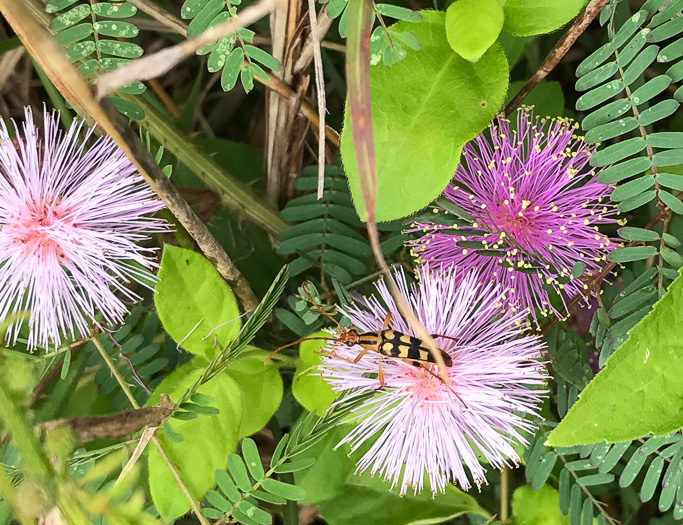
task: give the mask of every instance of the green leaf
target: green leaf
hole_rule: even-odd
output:
[[[560,2],[553,0],[508,0],[504,4],[505,19],[504,30],[516,36],[527,36],[551,32],[561,27],[574,18],[581,10],[588,0],[564,0]]]
[[[391,27],[394,31],[410,30],[422,43],[423,51],[410,53],[403,61],[391,67],[378,65],[371,68],[372,106],[372,120],[377,167],[378,194],[375,215],[379,223],[408,215],[427,205],[444,190],[457,166],[462,146],[485,127],[503,102],[507,86],[508,70],[504,54],[499,45],[494,44],[477,63],[467,62],[452,51],[445,35],[445,14],[433,11],[423,11],[424,20],[416,25],[400,22]],[[341,151],[356,209],[361,217],[365,217],[350,126],[345,124],[341,138]]]
[[[623,79],[624,84],[628,86],[638,79],[656,58],[659,47],[654,45],[646,48],[642,51],[637,56],[624,72]]]
[[[654,286],[646,286],[639,290],[630,294],[626,297],[613,305],[609,312],[609,316],[614,319],[617,319],[642,306],[647,300],[655,298],[657,291]]]
[[[614,164],[645,149],[647,145],[645,141],[640,137],[634,137],[609,146],[597,152],[591,157],[590,162],[591,166],[599,167]]]
[[[575,85],[575,89],[578,91],[585,91],[594,87],[609,79],[617,72],[618,68],[617,64],[614,62],[609,62],[603,65],[578,79]]]
[[[569,525],[570,521],[568,516],[563,516],[557,512],[560,501],[560,497],[558,491],[547,485],[541,487],[537,490],[533,490],[529,485],[524,485],[516,489],[513,494],[512,503],[512,512],[515,519],[515,523],[523,524],[546,525]],[[567,473],[569,471],[563,470],[562,474]],[[563,489],[564,486],[560,483]],[[566,487],[569,488],[568,483]]]
[[[128,22],[114,21],[102,21],[93,23],[93,30],[101,35],[123,38],[132,38],[138,35],[138,30],[136,26]]]
[[[657,193],[653,190],[649,190],[644,192],[629,199],[627,199],[619,203],[618,207],[619,211],[624,212],[630,211],[646,204],[655,199]]]
[[[607,104],[591,113],[582,120],[582,128],[585,130],[589,130],[599,125],[604,124],[619,117],[631,109],[633,104],[628,100],[617,100]]]
[[[95,15],[104,17],[121,19],[119,18],[128,18],[134,16],[137,12],[136,6],[129,2],[111,4],[107,2],[99,2],[92,4],[92,10]]]
[[[81,60],[88,56],[94,52],[96,48],[94,42],[88,40],[88,41],[79,42],[70,47],[65,50],[70,59],[73,62]]]
[[[608,254],[608,259],[613,262],[620,263],[625,263],[649,258],[655,256],[657,253],[657,248],[650,246],[636,246],[634,247],[629,247],[617,249]]]
[[[47,4],[45,8],[46,12],[51,13],[55,13],[64,9],[74,4],[77,0],[50,0],[48,4]]]
[[[629,337],[608,360],[605,367],[583,391],[578,401],[549,437],[548,444],[554,446],[569,446],[580,443],[593,443],[601,441],[616,442],[634,439],[650,433],[656,436],[662,436],[677,430],[683,426],[683,398],[680,391],[680,379],[683,375],[683,345],[676,330],[670,328],[683,322],[683,311],[679,306],[683,300],[683,277],[679,276],[670,286],[667,292],[644,319],[629,332]]]
[[[660,251],[663,259],[671,266],[676,269],[677,269],[683,266],[683,257],[677,252],[665,246],[660,249]]]
[[[649,146],[659,148],[677,148],[683,146],[683,132],[659,132],[657,133],[652,133],[647,136],[646,141]]]
[[[645,157],[641,157],[637,158],[631,159],[605,169],[600,172],[598,176],[598,181],[603,184],[612,184],[630,177],[634,175],[643,173],[652,166],[651,160]]]
[[[253,89],[254,85],[253,76],[254,78],[253,70],[248,67],[243,67],[240,73],[240,80],[243,87],[246,93],[248,93]]]
[[[253,347],[247,346],[240,357],[231,363],[226,371],[238,384],[243,394],[244,409],[239,431],[240,438],[253,434],[265,426],[278,409],[283,398],[283,382],[277,367],[273,361],[264,366],[268,352]]]
[[[668,99],[660,102],[642,112],[638,118],[638,121],[641,126],[647,126],[667,117],[673,114],[678,109],[679,103],[675,100]],[[673,162],[672,164],[677,164],[677,162]]]
[[[195,17],[202,10],[209,0],[186,0],[183,5],[181,11],[181,17],[184,19],[191,19]]]
[[[222,11],[225,6],[224,0],[209,0],[205,2],[201,9],[194,17],[188,26],[187,31],[187,36],[191,38],[198,36],[207,29],[218,14]]]
[[[379,14],[393,18],[397,20],[416,23],[421,22],[422,17],[419,13],[403,7],[387,4],[376,4],[375,9]]]
[[[665,75],[660,75],[650,80],[633,92],[631,98],[634,104],[639,105],[644,103],[650,100],[665,90],[671,83],[671,79]]]
[[[264,475],[264,471],[256,444],[251,438],[245,438],[242,443],[242,453],[246,464],[252,477],[256,480],[260,480]]]
[[[199,392],[213,397],[213,405],[220,410],[220,414],[210,417],[204,416],[188,421],[175,421],[173,430],[184,437],[182,443],[169,440],[161,430],[157,435],[165,453],[173,464],[190,493],[195,499],[200,500],[214,484],[214,471],[224,468],[226,457],[236,449],[238,430],[242,414],[242,393],[233,379],[224,374],[217,377],[200,387]],[[154,446],[150,446],[148,462],[151,493],[155,506],[165,521],[170,521],[190,510],[190,504],[176,483],[175,479]],[[178,401],[180,397],[199,377],[201,370],[194,370],[184,377],[172,374],[159,385],[150,399],[157,398],[159,394],[171,391],[170,396],[172,400]]]
[[[640,495],[641,501],[646,502],[651,499],[658,485],[664,465],[664,460],[661,456],[657,456],[652,462],[649,467],[642,485]]]
[[[503,8],[498,0],[459,0],[449,6],[446,13],[446,35],[451,48],[463,58],[475,63],[497,39],[502,29],[504,18]]]
[[[234,87],[238,79],[244,57],[244,52],[241,47],[239,48],[235,48],[230,54],[226,60],[224,68],[221,75],[221,86],[224,91],[229,91]]]
[[[321,415],[336,397],[329,384],[319,376],[315,367],[321,363],[321,357],[319,351],[324,345],[326,341],[318,340],[311,340],[300,343],[300,361],[297,367],[292,385],[292,392],[299,403],[308,410]],[[322,331],[314,333],[310,337],[319,337],[332,338],[331,334]]]
[[[79,22],[91,14],[91,9],[89,5],[79,5],[60,15],[53,19],[50,25],[50,29],[56,32],[61,31]]]
[[[143,49],[136,44],[129,42],[122,42],[114,40],[99,40],[97,43],[97,48],[103,53],[109,54],[117,57],[128,58],[139,58],[143,53]]]
[[[608,473],[603,474],[594,474],[586,476],[581,477],[577,479],[577,483],[582,486],[593,486],[605,484],[611,482],[614,478],[614,474]]]
[[[281,71],[281,66],[277,59],[276,59],[268,53],[259,48],[252,45],[245,45],[243,48],[245,53],[252,59],[257,61],[273,71]]]
[[[683,191],[683,175],[667,173],[658,173],[656,177],[657,183],[663,186],[679,191]]]
[[[683,203],[676,197],[670,193],[665,190],[660,190],[659,196],[663,203],[671,209],[675,213],[680,215],[683,214]]]
[[[577,110],[584,111],[599,105],[617,95],[624,90],[624,83],[620,80],[613,80],[582,95],[577,101],[575,106]]]
[[[236,454],[231,454],[228,458],[228,470],[232,478],[236,483],[238,488],[243,492],[248,492],[251,487],[251,482],[248,475],[246,467],[241,457]]]
[[[614,52],[614,47],[613,42],[609,41],[589,55],[577,66],[576,75],[579,78],[591,72],[596,68],[602,65],[605,61],[613,56]]]
[[[306,495],[304,490],[300,487],[279,481],[271,478],[263,479],[262,485],[263,489],[270,493],[290,500],[297,501],[305,498]]]
[[[215,474],[216,482],[218,486],[223,492],[231,502],[235,503],[241,500],[241,495],[236,486],[235,483],[226,470],[217,470]]]
[[[60,45],[65,47],[80,41],[91,35],[93,31],[91,23],[82,23],[69,28],[55,35],[55,39]]]
[[[585,138],[587,142],[595,143],[605,141],[609,139],[623,135],[637,128],[638,126],[638,121],[632,117],[629,117],[601,125],[591,129],[586,133]]]
[[[629,40],[644,23],[648,16],[647,11],[641,10],[633,15],[623,23],[612,39],[615,48],[619,48]]]
[[[610,197],[614,202],[620,202],[634,197],[653,187],[655,183],[655,179],[650,175],[645,175],[643,176],[628,182],[617,187],[612,193]]]
[[[360,475],[350,474],[345,485],[331,498],[317,504],[325,521],[331,525],[361,524],[366,525],[405,525],[415,523],[428,523],[433,524],[450,522],[455,518],[467,513],[477,514],[485,517],[489,517],[486,511],[479,506],[474,498],[451,485],[447,487],[445,493],[434,499],[428,490],[416,496],[410,492],[402,497],[395,492],[390,492],[388,483],[382,481],[379,476],[371,477],[367,473]]]
[[[154,300],[159,317],[167,332],[187,351],[210,358],[215,350],[225,347],[236,335],[240,328],[239,311],[235,297],[229,287],[208,260],[198,253],[169,245],[165,245]]]
[[[633,227],[622,227],[617,230],[617,234],[624,239],[632,241],[659,241],[659,234],[654,231],[641,228]]]
[[[145,113],[140,107],[133,103],[123,99],[114,96],[106,97],[118,111],[125,116],[134,120],[141,120],[145,117]]]
[[[655,154],[652,159],[653,164],[658,167],[663,166],[668,166],[680,164],[683,164],[683,148],[677,149],[663,151]]]

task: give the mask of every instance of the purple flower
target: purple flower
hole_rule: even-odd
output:
[[[27,347],[32,350],[38,346],[60,345],[62,337],[88,336],[90,324],[120,322],[127,309],[124,303],[140,299],[123,285],[133,280],[147,286],[153,279],[147,268],[156,266],[149,257],[154,250],[135,244],[148,238],[148,234],[167,231],[164,221],[142,216],[159,210],[163,205],[135,171],[134,167],[109,138],[98,138],[87,151],[85,145],[94,130],[88,128],[83,139],[78,139],[84,123],[74,121],[66,133],[59,131],[59,114],[44,112],[45,127],[41,137],[35,127],[31,110],[27,107],[23,127],[14,126],[17,138],[11,139],[5,121],[0,120],[0,284],[0,321],[17,312],[29,310]],[[23,321],[16,321],[8,330],[7,339],[16,344]]]
[[[584,263],[586,274],[599,268],[617,243],[599,232],[598,225],[615,222],[616,207],[605,199],[613,189],[597,181],[589,161],[596,148],[574,134],[576,126],[566,119],[551,120],[534,118],[529,107],[518,110],[516,131],[511,131],[510,122],[499,116],[492,122],[487,133],[482,133],[463,148],[463,161],[458,167],[452,183],[444,192],[444,197],[471,215],[474,223],[448,230],[448,225],[418,224],[412,231],[427,232],[412,244],[414,254],[435,269],[459,267],[458,275],[466,275],[470,269],[478,269],[481,282],[499,282],[506,292],[504,306],[528,312],[538,324],[537,308],[544,317],[550,312],[563,316],[549,300],[548,286],[558,291],[564,306],[560,310],[566,311],[566,300],[585,291],[585,283],[572,270],[577,263]]]
[[[533,417],[537,417],[539,404],[547,392],[543,388],[546,376],[543,365],[538,359],[544,346],[539,336],[521,336],[519,325],[523,314],[500,313],[501,290],[494,285],[480,285],[473,273],[456,281],[451,270],[432,276],[424,265],[419,271],[419,283],[409,287],[402,272],[396,272],[396,280],[406,301],[428,332],[454,338],[435,337],[436,344],[452,358],[452,365],[447,367],[450,388],[437,378],[438,368],[433,364],[418,365],[401,359],[382,357],[382,364],[385,386],[381,388],[377,377],[379,353],[368,352],[356,363],[346,362],[357,356],[361,348],[333,343],[326,348],[334,354],[323,358],[320,375],[337,391],[348,391],[345,401],[373,391],[371,398],[351,413],[356,426],[340,443],[350,443],[352,451],[368,442],[369,448],[358,462],[357,471],[367,470],[400,487],[401,495],[412,488],[416,494],[423,489],[426,474],[432,493],[442,492],[451,481],[456,481],[464,491],[471,487],[470,477],[478,487],[485,482],[485,468],[480,464],[479,454],[494,468],[519,463],[519,457],[513,446],[515,442],[528,444],[522,433],[534,429]],[[401,316],[385,283],[381,280],[376,286],[380,299],[373,297],[344,309],[345,314],[359,331],[381,331],[387,312],[392,312],[390,328],[403,334],[416,335]]]

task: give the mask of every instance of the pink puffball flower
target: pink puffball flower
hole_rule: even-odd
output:
[[[434,364],[421,365],[398,358],[381,357],[385,384],[382,388],[377,377],[379,353],[369,351],[356,363],[348,362],[356,357],[361,349],[332,341],[327,347],[329,354],[322,358],[321,375],[335,391],[345,392],[344,402],[368,393],[372,396],[352,412],[350,418],[357,425],[339,444],[350,443],[352,451],[367,443],[369,447],[357,464],[357,471],[369,471],[398,486],[402,495],[412,488],[415,493],[422,491],[426,477],[432,493],[443,492],[449,483],[456,482],[463,489],[486,482],[485,471],[479,456],[498,469],[521,462],[513,444],[528,445],[523,433],[533,431],[540,403],[547,393],[544,387],[547,375],[540,359],[544,345],[539,337],[520,334],[521,313],[500,312],[501,289],[493,284],[480,285],[474,272],[458,280],[451,269],[433,276],[424,265],[419,271],[419,283],[409,286],[402,271],[395,274],[401,295],[428,332],[450,337],[435,337],[436,345],[451,357],[452,365],[446,368],[450,383],[448,387],[437,377],[438,367]],[[390,329],[409,335],[417,335],[401,315],[384,281],[375,284],[378,295],[344,308],[343,312],[358,330],[364,332],[382,330],[387,312],[391,312]]]
[[[109,138],[99,138],[86,148],[94,129],[88,129],[81,140],[82,122],[74,121],[64,134],[59,128],[59,114],[44,112],[44,131],[39,135],[30,108],[26,108],[24,124],[21,128],[13,122],[16,138],[12,139],[4,121],[0,120],[0,290],[0,322],[19,312],[29,310],[27,348],[32,350],[39,346],[47,349],[51,343],[58,347],[63,337],[88,336],[90,324],[121,322],[128,307],[123,303],[139,300],[138,296],[124,285],[133,280],[147,286],[154,279],[147,269],[156,266],[151,258],[152,249],[140,247],[137,243],[148,239],[149,234],[169,231],[163,220],[144,216],[160,210],[164,206],[136,172],[133,165]],[[24,320],[18,320],[10,326],[6,337],[12,344],[16,343]]]
[[[567,300],[585,292],[586,284],[580,279],[581,269],[588,275],[603,265],[609,252],[618,244],[599,231],[599,226],[615,222],[616,206],[607,199],[613,188],[598,182],[595,171],[589,165],[590,158],[597,148],[575,135],[576,125],[567,119],[535,119],[529,107],[518,110],[516,131],[511,130],[510,122],[500,116],[493,120],[488,129],[463,147],[463,159],[443,196],[472,216],[475,222],[464,226],[417,224],[413,231],[423,231],[425,235],[412,243],[414,255],[434,269],[457,267],[460,275],[466,275],[470,269],[478,269],[481,282],[499,282],[506,293],[504,306],[526,312],[538,325],[538,313],[545,317],[551,312],[561,317],[565,315]],[[564,306],[557,308],[551,304],[547,287],[555,288]]]

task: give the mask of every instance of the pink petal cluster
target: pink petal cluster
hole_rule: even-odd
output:
[[[127,310],[126,303],[138,300],[139,296],[125,287],[126,283],[136,281],[148,287],[153,278],[147,269],[156,266],[151,258],[153,250],[137,245],[154,233],[168,231],[165,221],[144,216],[160,210],[163,205],[135,171],[134,167],[109,138],[99,138],[86,148],[94,129],[88,129],[82,138],[83,122],[74,121],[65,134],[59,131],[59,114],[44,112],[44,131],[39,135],[31,110],[27,107],[22,128],[14,124],[16,138],[12,138],[4,121],[0,120],[0,284],[0,322],[15,313],[29,310],[27,345],[29,349],[59,345],[63,337],[88,336],[89,324],[120,322]],[[6,334],[11,343],[17,342],[23,321],[16,321]]]
[[[474,223],[455,227],[419,223],[412,231],[421,231],[425,234],[413,243],[413,254],[434,269],[457,267],[461,276],[478,269],[480,282],[498,282],[505,290],[504,306],[523,311],[538,323],[538,314],[545,316],[550,312],[562,316],[566,310],[566,301],[584,291],[585,283],[571,271],[579,263],[584,263],[586,276],[604,264],[607,254],[618,245],[599,231],[599,226],[615,222],[616,207],[606,199],[613,189],[597,181],[595,172],[588,164],[596,148],[574,134],[576,126],[566,119],[536,119],[528,107],[518,111],[515,130],[505,118],[497,117],[486,131],[464,146],[461,163],[443,196],[475,218]],[[564,303],[563,308],[552,306],[547,288],[555,289]]]
[[[464,490],[486,482],[482,458],[496,469],[520,462],[514,443],[527,444],[523,433],[534,430],[533,418],[538,416],[538,407],[547,392],[544,388],[546,373],[540,358],[544,346],[539,337],[521,335],[519,326],[524,314],[500,313],[501,289],[494,285],[480,285],[474,273],[457,280],[453,269],[431,276],[427,267],[421,267],[417,284],[409,286],[402,271],[395,274],[404,299],[429,333],[448,336],[457,340],[437,336],[436,342],[452,359],[452,366],[447,367],[450,388],[437,378],[438,368],[431,363],[422,367],[398,358],[381,358],[386,385],[381,389],[377,378],[379,354],[370,351],[355,364],[336,357],[354,360],[361,348],[332,343],[327,347],[337,355],[322,358],[321,375],[336,391],[347,392],[346,401],[370,392],[372,396],[351,414],[357,426],[339,443],[349,443],[354,451],[367,442],[370,447],[358,462],[358,470],[380,475],[404,494],[411,488],[416,493],[424,489],[425,477],[433,494],[444,490],[454,480]],[[401,316],[385,283],[381,281],[375,285],[379,295],[345,308],[344,313],[359,331],[381,331],[387,312],[392,312],[390,328],[405,334],[416,334]]]

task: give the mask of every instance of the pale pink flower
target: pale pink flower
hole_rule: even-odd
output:
[[[158,211],[163,205],[135,171],[134,167],[109,138],[99,138],[86,148],[94,129],[86,129],[83,138],[79,136],[84,127],[82,122],[74,121],[65,134],[59,130],[59,115],[44,113],[44,129],[41,135],[34,124],[31,110],[27,107],[23,126],[14,125],[16,138],[12,139],[5,122],[0,120],[0,290],[0,321],[17,312],[29,310],[27,347],[32,350],[38,346],[59,345],[63,337],[88,336],[90,324],[122,322],[127,303],[140,298],[124,285],[134,280],[148,287],[154,279],[147,269],[156,266],[151,258],[152,249],[140,247],[137,243],[146,240],[150,234],[169,230],[163,220],[143,216]],[[6,332],[9,342],[16,343],[23,321],[17,321]]]
[[[418,284],[409,286],[402,271],[395,274],[402,294],[412,310],[428,331],[457,339],[435,338],[437,345],[451,357],[453,366],[447,367],[450,389],[434,376],[439,372],[435,364],[426,365],[432,373],[401,359],[382,357],[382,367],[386,385],[381,389],[377,378],[379,353],[369,352],[357,363],[350,363],[334,356],[324,357],[320,375],[337,391],[346,392],[345,401],[372,392],[371,398],[351,413],[356,427],[339,443],[349,443],[354,450],[369,442],[370,447],[358,462],[357,471],[369,471],[398,486],[402,495],[412,488],[415,493],[422,491],[425,477],[433,494],[444,490],[453,480],[464,490],[486,482],[482,457],[494,468],[520,463],[513,445],[517,442],[527,445],[524,433],[533,430],[540,402],[547,393],[544,387],[546,373],[539,359],[544,346],[539,336],[522,335],[519,326],[523,314],[501,313],[502,290],[496,286],[478,284],[474,273],[456,281],[451,270],[430,276],[427,267],[421,267]],[[375,285],[380,298],[373,297],[344,309],[345,314],[359,331],[381,330],[387,312],[392,312],[390,328],[405,334],[416,335],[401,316],[385,283],[381,281]],[[327,348],[342,357],[353,360],[361,348],[332,343]]]

